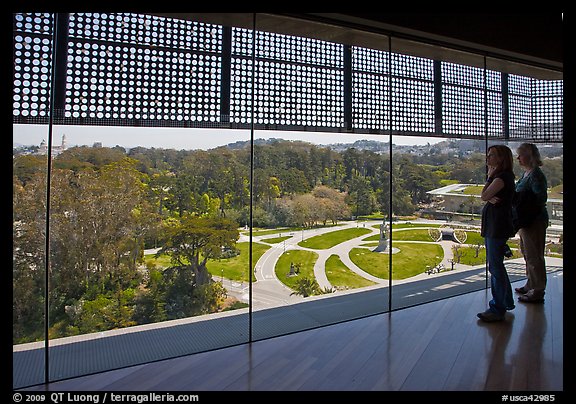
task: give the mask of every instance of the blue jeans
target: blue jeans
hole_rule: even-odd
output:
[[[491,291],[493,299],[489,302],[490,310],[500,315],[504,315],[507,310],[511,310],[515,307],[511,284],[504,264],[504,247],[508,239],[506,238],[493,238],[485,237],[486,254],[488,269],[491,275]]]

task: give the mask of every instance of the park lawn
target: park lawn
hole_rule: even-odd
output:
[[[393,223],[392,226],[393,232],[394,230],[403,229],[417,227],[433,228],[437,228],[445,225],[443,224],[427,223],[409,222],[405,222],[407,223]],[[372,227],[376,229],[380,229],[380,225],[373,225]],[[388,224],[388,222],[385,223]]]
[[[249,278],[248,268],[249,268],[249,242],[241,242],[236,244],[236,248],[240,249],[240,254],[234,257],[216,260],[209,260],[207,264],[208,271],[216,278],[223,276],[228,279],[239,281],[248,282]],[[259,259],[270,247],[261,243],[253,242],[253,255],[252,259],[253,269]],[[255,277],[253,277],[253,281],[255,281]]]
[[[297,250],[288,250],[280,256],[276,264],[275,271],[276,277],[284,284],[288,287],[294,290],[298,279],[304,278],[315,279],[314,272],[314,265],[318,257],[317,253],[311,251]],[[300,264],[300,271],[298,275],[294,276],[288,276],[290,272],[290,263],[296,264]]]
[[[222,277],[233,280],[248,282],[249,275],[247,269],[249,266],[249,242],[240,242],[235,245],[239,249],[240,254],[234,257],[217,260],[209,260],[207,263],[208,272],[214,277],[218,278]],[[144,260],[147,265],[154,265],[161,269],[167,268],[171,266],[169,255],[163,254],[157,258],[152,254],[148,254],[144,256]],[[259,259],[270,246],[254,242],[253,245],[253,268]],[[255,281],[255,276],[252,280]]]
[[[484,245],[485,243],[484,239],[480,234],[480,232],[474,231],[466,231],[467,237],[465,243],[466,244],[476,245],[477,244]]]
[[[463,194],[468,195],[480,195],[484,186],[482,185],[472,185],[465,188],[464,187]]]
[[[279,236],[283,235],[282,234],[286,235],[286,234],[302,229],[300,228],[276,228],[272,229],[253,229],[252,234],[254,236],[261,236],[273,234],[277,234]],[[249,231],[243,231],[243,234],[248,235],[249,235]]]
[[[476,253],[475,249],[472,247],[463,247],[463,254],[460,260],[461,264],[474,266],[475,265],[486,264],[486,249],[482,247],[479,251],[478,257],[475,257]],[[510,259],[521,258],[522,256],[521,252],[512,245],[508,243],[512,250],[513,256],[509,258],[505,257],[505,261]]]
[[[463,247],[462,249],[463,253],[459,263],[466,265],[477,265],[486,263],[486,249],[482,247],[479,251],[478,257],[475,257],[476,252],[473,247]]]
[[[443,226],[443,224],[428,223],[408,222],[406,223],[393,223],[392,226],[393,230],[398,229],[417,227],[423,227],[430,228],[428,227],[437,228]]]
[[[393,231],[393,241],[425,241],[429,242],[436,241],[431,238],[427,229],[407,229],[409,230]],[[379,241],[380,234],[375,235],[363,239],[363,241]]]
[[[331,255],[327,260],[325,266],[326,275],[331,285],[338,289],[348,289],[359,288],[376,284],[374,282],[366,279],[350,270],[340,259],[337,255]]]
[[[417,243],[397,243],[393,242],[393,246],[401,250],[394,254],[392,258],[393,264],[392,279],[405,279],[423,273],[427,268],[436,266],[443,260],[443,251],[441,246],[437,244]],[[349,254],[352,261],[363,270],[370,274],[383,279],[388,279],[389,275],[389,255],[369,250],[364,248],[353,248]]]
[[[277,237],[262,239],[260,239],[260,241],[268,243],[273,244],[279,243],[287,239],[289,239],[293,236],[283,236],[281,237]]]
[[[343,229],[311,237],[298,243],[299,246],[312,249],[329,249],[341,243],[371,232],[369,229],[363,228],[350,228],[348,229]]]
[[[163,254],[158,257],[155,256],[155,254],[145,254],[144,257],[144,263],[148,266],[155,266],[159,268],[166,268],[171,266],[171,261],[169,256],[165,254]]]

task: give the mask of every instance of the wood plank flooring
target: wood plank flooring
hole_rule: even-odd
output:
[[[475,314],[486,309],[491,296],[488,289],[392,312],[246,344],[77,378],[29,388],[24,390],[73,391],[364,391],[559,391],[564,390],[563,357],[563,270],[548,274],[548,286],[545,304],[517,304],[502,323],[482,323]],[[523,286],[523,280],[512,285]]]

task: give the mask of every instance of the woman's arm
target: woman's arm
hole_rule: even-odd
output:
[[[539,169],[538,172],[534,172],[530,179],[530,183],[529,184],[532,191],[536,196],[536,200],[537,200],[539,204],[544,205],[547,201],[547,182],[545,176]]]
[[[484,201],[489,201],[492,203],[497,203],[499,200],[499,198],[495,198],[495,200],[491,201],[499,191],[503,189],[505,185],[504,181],[500,178],[496,178],[486,183],[481,193],[481,199]]]

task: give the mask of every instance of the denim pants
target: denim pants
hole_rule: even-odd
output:
[[[504,264],[504,247],[508,239],[506,238],[495,238],[485,237],[486,254],[488,269],[491,275],[491,287],[492,299],[489,304],[490,310],[500,315],[504,315],[506,311],[515,308],[511,284]]]

